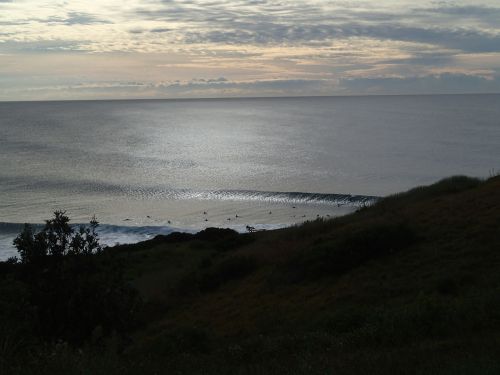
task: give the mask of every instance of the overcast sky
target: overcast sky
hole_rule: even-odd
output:
[[[483,93],[500,92],[500,0],[441,1],[373,0],[116,0],[89,1],[0,0],[0,100],[141,98],[386,94],[456,93]]]

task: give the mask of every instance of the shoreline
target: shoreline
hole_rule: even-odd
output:
[[[299,204],[267,202],[237,201],[215,201],[207,201],[161,202],[170,206],[168,212],[160,205],[154,205],[159,202],[144,201],[128,202],[119,218],[111,216],[96,217],[100,223],[98,231],[102,245],[112,247],[118,245],[135,244],[152,239],[158,235],[167,235],[174,232],[190,233],[194,234],[208,228],[225,228],[232,229],[240,233],[247,233],[247,226],[253,227],[257,230],[274,230],[289,227],[320,218],[332,218],[346,215],[355,211],[358,207],[354,205],[340,205],[312,203],[303,203]],[[0,261],[5,261],[10,257],[17,256],[17,251],[11,243],[25,224],[21,221],[15,222],[0,222]],[[85,225],[92,216],[88,214],[73,215],[72,209],[67,211],[73,226]],[[39,223],[29,223],[39,230],[43,225],[43,220],[37,220]],[[46,218],[51,217],[51,211],[47,211]],[[172,211],[178,214],[166,215]]]

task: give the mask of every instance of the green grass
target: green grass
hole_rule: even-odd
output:
[[[160,237],[140,244],[117,247],[111,250],[124,264],[128,281],[139,291],[144,301],[139,325],[126,342],[111,338],[76,349],[61,344],[44,346],[20,357],[7,342],[0,342],[0,372],[26,374],[136,374],[174,373],[188,374],[500,374],[500,177],[484,181],[463,177],[453,177],[428,187],[421,187],[383,199],[375,205],[334,220],[318,220],[282,230],[239,235],[229,230],[208,230],[196,235],[176,235]],[[9,303],[11,320],[22,305]]]

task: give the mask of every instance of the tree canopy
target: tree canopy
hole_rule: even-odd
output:
[[[69,224],[70,220],[64,211],[55,211],[52,219],[46,220],[44,228],[39,233],[34,233],[33,228],[30,224],[25,224],[24,228],[14,241],[14,244],[18,251],[20,256],[21,262],[26,264],[39,262],[48,256],[57,257],[68,255],[87,255],[101,252],[102,248],[99,243],[99,239],[97,229],[99,224],[94,216],[88,226],[80,226],[77,231]]]
[[[98,222],[94,216],[89,224],[77,227],[70,225],[70,220],[64,211],[56,211],[51,219],[47,220],[41,230],[36,232],[32,225],[26,224],[14,241],[21,261],[12,262],[13,274],[27,292],[29,306],[35,314],[32,323],[34,335],[45,340],[61,340],[77,345],[82,344],[97,332],[102,336],[113,333],[124,334],[130,327],[139,300],[137,294],[124,279],[120,261],[110,252],[103,249],[99,242],[98,229]]]

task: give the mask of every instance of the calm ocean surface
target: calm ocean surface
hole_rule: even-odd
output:
[[[464,95],[458,96],[347,97],[211,100],[58,102],[0,103],[0,259],[15,253],[10,244],[21,222],[40,223],[55,209],[65,209],[75,223],[87,222],[94,213],[103,224],[102,237],[106,243],[135,241],[176,229],[195,230],[208,226],[227,226],[242,230],[247,225],[277,227],[321,216],[342,214],[372,200],[371,196],[383,196],[457,174],[486,177],[492,169],[500,170],[500,95]]]

